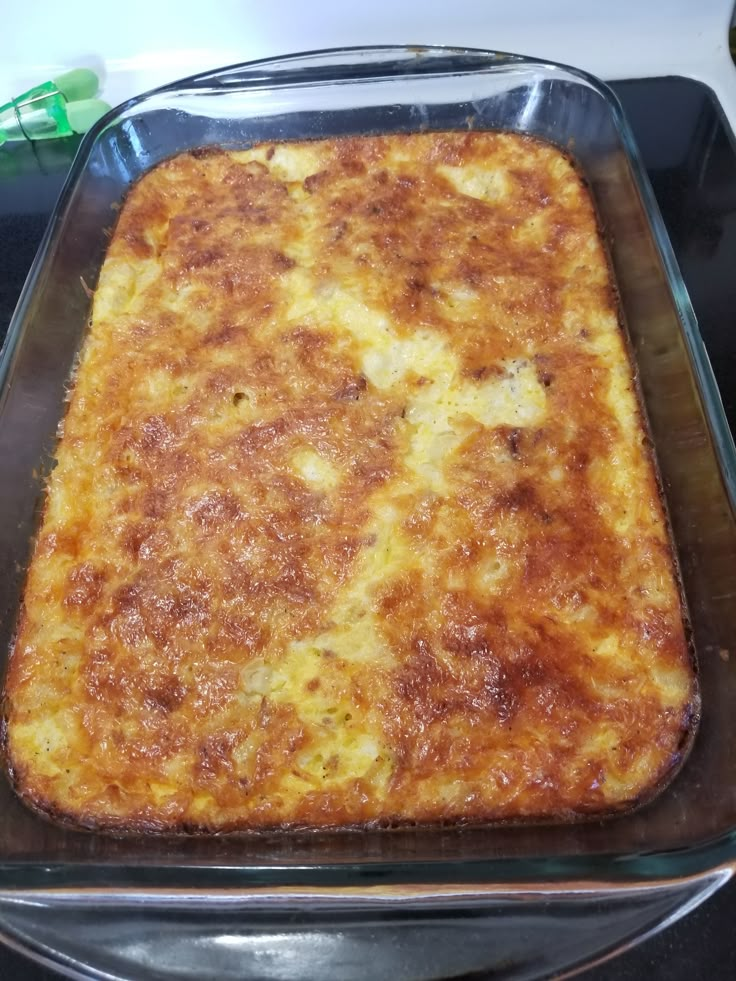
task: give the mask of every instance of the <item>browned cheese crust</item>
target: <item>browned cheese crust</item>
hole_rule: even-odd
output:
[[[645,799],[674,772],[694,723],[697,695],[668,534],[621,329],[613,285],[588,190],[568,158],[553,146],[507,133],[439,133],[256,146],[246,151],[179,155],[146,174],[127,196],[107,254],[48,492],[6,687],[7,751],[15,787],[31,805],[85,826],[124,829],[212,830],[558,818],[611,813]]]

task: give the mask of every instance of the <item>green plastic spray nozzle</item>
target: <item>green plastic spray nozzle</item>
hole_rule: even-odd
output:
[[[0,145],[9,140],[38,140],[68,136],[73,133],[84,133],[111,108],[108,104],[96,97],[99,87],[98,77],[93,71],[86,69],[75,69],[59,76],[51,81],[40,84],[0,107]]]

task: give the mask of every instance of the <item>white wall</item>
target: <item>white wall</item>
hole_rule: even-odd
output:
[[[24,3],[2,0],[3,57],[0,66],[0,102],[32,84],[49,78],[65,68],[86,65],[106,71],[105,96],[113,104],[156,85],[202,70],[235,62],[329,46],[393,43],[434,43],[494,48],[566,62],[608,79],[675,72],[703,79],[716,88],[732,119],[736,121],[736,73],[728,55],[727,34],[735,0],[452,0],[200,0],[194,4],[188,0],[83,0],[36,0]]]

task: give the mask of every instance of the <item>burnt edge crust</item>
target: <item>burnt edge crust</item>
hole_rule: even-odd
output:
[[[644,438],[642,443],[653,474],[667,537],[667,554],[677,589],[682,624],[692,671],[692,695],[683,712],[683,726],[680,746],[670,767],[654,782],[652,794],[634,802],[629,810],[635,810],[649,802],[670,784],[680,772],[692,750],[701,719],[701,697],[699,679],[699,664],[694,639],[694,633],[669,509],[655,444],[643,394],[633,344],[622,304],[608,236],[598,209],[598,204],[589,182],[576,158],[569,151],[559,148],[568,160],[587,190],[594,212],[598,237],[603,249],[608,270],[610,288],[624,345],[634,391],[639,425]]]
[[[22,787],[15,769],[7,758],[7,722],[4,716],[0,723],[0,739],[12,790],[34,815],[59,828],[88,833],[101,833],[121,839],[143,835],[178,839],[214,837],[264,837],[275,833],[309,835],[379,831],[383,833],[410,830],[428,831],[458,828],[479,830],[506,827],[546,827],[582,825],[617,819],[634,813],[654,800],[671,782],[681,769],[689,754],[700,715],[688,710],[687,715],[694,725],[683,728],[682,743],[687,747],[674,752],[670,763],[644,793],[632,801],[607,806],[604,810],[558,812],[547,817],[543,815],[492,820],[459,816],[433,822],[396,818],[382,818],[362,823],[317,825],[286,823],[249,827],[238,824],[217,827],[187,822],[176,825],[147,820],[99,820],[65,811],[51,801],[35,795]]]

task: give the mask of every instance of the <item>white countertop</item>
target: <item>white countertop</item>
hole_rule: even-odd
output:
[[[71,67],[89,66],[105,75],[104,97],[113,105],[155,86],[200,71],[244,61],[326,47],[375,44],[443,44],[509,51],[573,65],[606,79],[675,74],[696,78],[712,86],[736,130],[736,72],[728,51],[728,30],[735,0],[555,0],[373,0],[355,5],[348,0],[217,0],[197,4],[182,0],[128,0],[124,3],[38,0],[32,4],[8,3],[3,13],[3,57],[0,67],[0,102]]]

